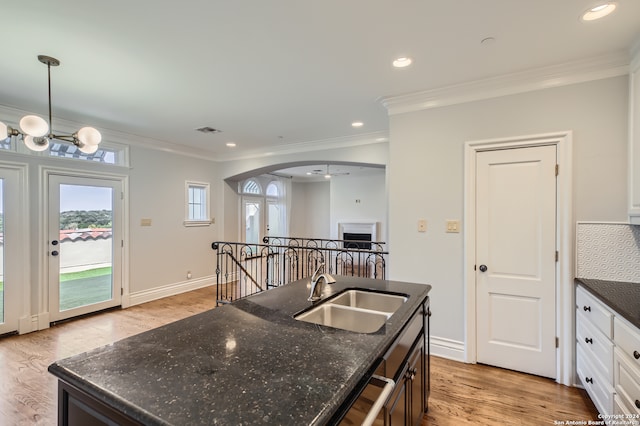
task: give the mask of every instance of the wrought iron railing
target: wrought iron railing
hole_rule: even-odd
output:
[[[321,263],[325,263],[325,272],[336,275],[346,275],[382,279],[386,279],[386,260],[388,252],[384,251],[385,243],[354,240],[337,240],[283,237],[265,237],[262,244],[251,244],[235,242],[214,242],[211,247],[216,253],[216,304],[222,304],[310,276]]]

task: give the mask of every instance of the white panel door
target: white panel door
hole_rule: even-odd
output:
[[[556,259],[556,146],[541,146],[523,148],[478,152],[476,158],[476,262],[477,362],[553,378],[556,378],[556,301]]]

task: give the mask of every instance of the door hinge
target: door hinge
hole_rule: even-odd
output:
[[[559,174],[559,166],[557,163],[555,166],[555,176],[558,176]]]
[[[124,200],[124,194],[125,193],[121,192],[121,200]]]
[[[124,290],[121,286],[121,296],[124,294]]]
[[[121,242],[121,247],[124,247],[124,243],[122,239]]]
[[[559,260],[559,253],[557,250],[555,253],[555,261],[558,262]]]
[[[555,339],[555,347],[558,348],[559,348],[559,339],[557,336]]]

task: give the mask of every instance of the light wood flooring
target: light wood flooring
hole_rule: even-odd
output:
[[[55,378],[47,372],[47,366],[56,360],[89,350],[215,307],[215,289],[210,287],[121,310],[110,311],[56,325],[49,329],[20,336],[0,337],[0,426],[31,425],[55,425],[57,420],[57,383]],[[584,391],[559,385],[551,380],[486,366],[464,364],[432,356],[430,409],[423,422],[423,426],[464,425],[553,425],[555,420],[595,420],[598,414]]]

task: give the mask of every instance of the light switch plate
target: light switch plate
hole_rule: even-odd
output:
[[[456,220],[447,220],[446,223],[446,232],[449,233],[459,233],[460,231],[460,221]]]

